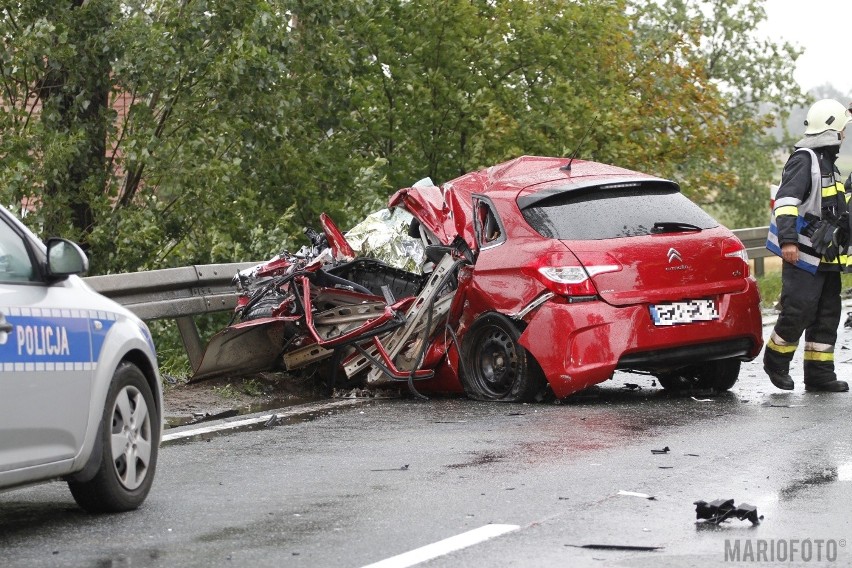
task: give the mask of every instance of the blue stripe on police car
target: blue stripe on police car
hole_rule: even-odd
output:
[[[115,315],[107,312],[65,309],[15,308],[2,308],[7,326],[11,324],[11,330],[0,334],[0,362],[3,370],[12,371],[68,370],[88,370],[94,368],[101,352],[106,334],[115,322]]]

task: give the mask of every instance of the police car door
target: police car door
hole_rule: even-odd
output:
[[[0,471],[13,470],[72,458],[80,451],[86,428],[93,371],[88,312],[81,303],[79,289],[76,293],[67,280],[49,284],[43,279],[40,265],[45,253],[7,214],[0,216]]]

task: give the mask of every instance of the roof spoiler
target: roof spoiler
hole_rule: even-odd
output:
[[[517,201],[519,208],[522,210],[555,196],[580,190],[595,188],[600,190],[634,187],[664,187],[680,192],[680,186],[675,182],[660,178],[638,177],[618,177],[609,179],[589,181],[581,183],[572,183],[571,185],[554,187],[519,197]]]

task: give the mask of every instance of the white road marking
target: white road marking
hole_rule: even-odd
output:
[[[363,567],[364,568],[406,568],[479,543],[512,531],[517,530],[521,527],[517,525],[495,524],[490,524],[410,551]]]
[[[286,418],[291,416],[328,410],[342,406],[350,406],[361,402],[366,399],[349,399],[314,405],[303,405],[271,414],[267,414],[239,420],[235,420],[201,427],[164,434],[161,439],[161,443],[188,438],[204,434],[233,429],[267,422],[274,416],[281,418]]]

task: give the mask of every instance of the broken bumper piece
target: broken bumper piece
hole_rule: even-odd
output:
[[[760,524],[760,518],[757,513],[756,507],[745,503],[735,506],[734,499],[718,499],[708,503],[708,502],[701,500],[694,502],[696,506],[696,515],[697,519],[716,525],[733,518],[750,521],[754,525]]]

